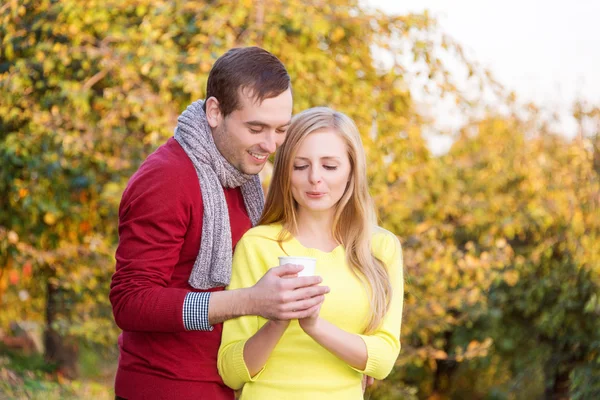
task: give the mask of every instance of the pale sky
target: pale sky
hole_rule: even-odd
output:
[[[514,90],[522,100],[534,102],[560,112],[562,130],[569,136],[575,135],[575,123],[567,113],[574,99],[581,98],[600,105],[600,9],[600,0],[506,0],[502,1],[484,0],[364,0],[363,3],[390,13],[422,12],[425,8],[438,19],[443,30],[463,46],[470,57],[491,71],[499,82],[509,89]]]

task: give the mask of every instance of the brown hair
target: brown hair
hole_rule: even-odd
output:
[[[352,120],[344,114],[325,107],[316,107],[304,111],[294,117],[286,135],[286,139],[276,154],[271,182],[267,196],[264,209],[259,225],[266,225],[280,222],[284,228],[278,238],[280,244],[298,231],[297,212],[297,204],[293,197],[291,187],[291,177],[294,157],[303,140],[312,133],[327,130],[335,132],[346,142],[351,168],[350,179],[346,190],[336,207],[332,229],[333,236],[346,250],[346,257],[352,271],[363,281],[370,296],[371,314],[364,333],[371,333],[377,329],[389,309],[392,295],[392,289],[387,269],[384,263],[371,253],[371,240],[373,233],[377,230],[374,204],[369,193],[366,169],[366,158],[358,129]]]
[[[219,103],[219,108],[224,118],[240,107],[239,93],[243,90],[248,90],[251,97],[260,103],[265,99],[275,97],[290,88],[291,80],[287,71],[279,59],[269,52],[259,47],[231,48],[217,60],[210,71],[207,83],[207,91],[206,98],[215,97]]]

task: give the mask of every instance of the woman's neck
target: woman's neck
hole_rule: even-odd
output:
[[[315,248],[327,252],[332,251],[338,244],[333,237],[332,229],[333,221],[333,213],[315,213],[299,210],[297,221],[298,232],[295,233],[295,237],[304,247]]]

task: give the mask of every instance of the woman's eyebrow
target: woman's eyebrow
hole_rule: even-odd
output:
[[[333,156],[324,156],[319,158],[321,159],[319,160],[329,160],[338,161],[338,163],[341,159],[339,157]],[[295,159],[299,160],[310,161],[310,159],[306,157],[295,157]]]

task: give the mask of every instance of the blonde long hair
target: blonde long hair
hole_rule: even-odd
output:
[[[371,249],[371,240],[376,224],[376,217],[373,202],[368,190],[366,171],[366,158],[359,132],[353,121],[344,114],[325,107],[315,107],[302,112],[294,117],[288,130],[285,142],[279,149],[275,158],[273,174],[260,224],[265,225],[275,223],[281,223],[284,229],[278,239],[281,243],[288,234],[298,233],[297,216],[297,204],[292,195],[291,178],[294,157],[302,141],[309,135],[317,131],[332,130],[342,137],[346,143],[351,166],[350,178],[345,193],[336,205],[332,229],[333,238],[345,248],[347,260],[354,274],[362,280],[370,297],[371,314],[365,332],[370,333],[378,328],[390,306],[392,291],[388,273],[384,263],[373,255]]]

